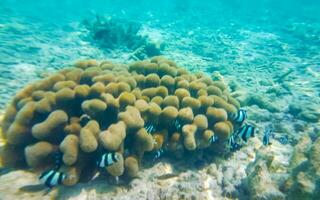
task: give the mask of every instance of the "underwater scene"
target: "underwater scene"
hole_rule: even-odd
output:
[[[0,200],[24,200],[51,199],[66,200],[222,200],[320,200],[320,0],[202,0],[164,0],[160,1],[146,0],[0,0]]]

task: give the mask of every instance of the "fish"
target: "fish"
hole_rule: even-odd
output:
[[[148,133],[150,134],[156,131],[156,127],[155,129],[154,125],[147,123],[149,124],[146,124],[144,128],[145,128]]]
[[[67,176],[65,174],[54,169],[49,170],[42,173],[39,177],[40,182],[50,188],[51,188],[58,185],[62,183],[62,181],[66,179]]]
[[[62,152],[58,151],[59,152],[54,153],[55,167],[56,170],[60,169],[60,168],[62,164],[62,156],[63,156]]]
[[[213,137],[212,135],[209,139],[209,143],[211,144],[217,141],[218,139],[218,137],[213,135]]]
[[[245,125],[239,128],[235,135],[235,137],[241,136],[240,137],[243,141],[247,142],[247,141],[250,137],[254,137],[255,129],[255,127],[251,125],[247,124],[245,124]]]
[[[103,154],[97,162],[97,165],[101,168],[107,167],[115,163],[119,160],[118,155],[117,157],[116,153],[106,153],[104,154]]]
[[[232,135],[229,139],[228,141],[230,148],[231,151],[236,151],[238,150],[243,146],[239,144],[236,142],[236,135]]]
[[[91,119],[91,117],[89,115],[85,114],[84,114],[80,116],[80,124],[82,127],[86,126],[86,125]]]
[[[119,176],[115,176],[114,179],[115,177],[115,181],[117,185],[118,185],[120,181]]]
[[[180,131],[182,128],[182,124],[179,119],[175,119],[177,120],[174,120],[173,125],[176,130],[176,131]]]
[[[164,151],[161,147],[160,149],[156,151],[154,156],[154,160],[159,158],[163,155]]]
[[[230,137],[228,141],[229,145],[232,146],[235,142],[236,144],[235,139],[235,135],[234,135],[230,136]]]
[[[245,110],[241,109],[240,108],[237,112],[237,113],[230,117],[234,120],[233,121],[242,125],[247,118],[247,112]]]
[[[160,180],[164,180],[174,178],[179,176],[179,174],[173,173],[169,173],[161,175],[160,175],[156,177],[156,178]]]
[[[268,146],[266,145],[271,145],[270,138],[270,137],[274,137],[274,136],[272,128],[266,128],[265,132],[264,130],[263,140],[262,138],[263,144],[263,145]]]
[[[280,143],[284,145],[289,143],[289,139],[288,135],[284,135],[286,136],[283,136],[276,138]]]
[[[91,182],[95,180],[99,177],[101,173],[98,171],[90,178],[91,179],[87,182]]]
[[[46,189],[48,189],[48,187],[42,184],[37,184],[35,185],[26,185],[19,188],[20,191],[28,193],[33,193],[43,191]]]
[[[233,151],[237,151],[242,148],[242,145],[237,143],[234,143],[231,147],[230,145],[230,150]]]

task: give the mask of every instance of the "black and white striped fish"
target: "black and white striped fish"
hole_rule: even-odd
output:
[[[106,153],[102,155],[97,162],[98,167],[105,168],[103,167],[107,167],[117,162],[119,159],[116,153]]]
[[[144,128],[145,128],[148,133],[150,134],[156,131],[156,130],[155,126],[149,123],[147,123]]]
[[[161,147],[160,149],[155,152],[154,156],[153,160],[154,158],[154,160],[159,158],[163,155],[164,151]]]
[[[237,143],[234,143],[231,147],[230,145],[230,150],[234,152],[235,151],[237,151],[241,149],[242,145]]]
[[[50,188],[58,185],[62,183],[62,181],[66,179],[66,175],[63,173],[56,170],[49,170],[42,173],[39,178],[40,182],[47,186],[47,187],[51,187]]]
[[[55,170],[59,170],[61,166],[63,161],[62,160],[63,155],[62,152],[58,151],[59,152],[55,152],[54,155],[55,166]]]
[[[212,135],[209,139],[209,143],[211,144],[217,141],[218,139],[218,137],[213,135],[213,137]]]
[[[245,110],[241,109],[240,108],[237,112],[237,113],[232,116],[231,117],[233,121],[240,124],[240,125],[243,124],[247,117],[247,112]]]
[[[177,120],[174,120],[173,127],[174,125],[175,131],[181,131],[182,127],[182,123],[181,122],[179,119],[175,119]]]
[[[250,137],[254,137],[255,135],[254,136],[255,131],[255,127],[251,126],[253,125],[245,124],[244,126],[240,127],[236,133],[235,132],[235,137],[239,137],[238,136],[244,141],[247,142],[247,141]]]
[[[284,145],[289,143],[289,139],[288,135],[284,135],[286,136],[283,136],[276,138],[280,143]]]
[[[235,135],[234,134],[231,136],[230,137],[228,140],[228,142],[229,146],[231,146],[236,143],[235,139]]]
[[[229,138],[228,142],[229,144],[229,146],[231,151],[236,151],[238,150],[243,146],[241,145],[236,142],[236,138],[235,137],[237,136],[233,135]]]
[[[274,137],[274,134],[272,128],[268,127],[270,128],[266,128],[266,130],[264,132],[263,138],[262,142],[263,140],[263,145],[268,146],[266,145],[271,145],[270,138],[271,137],[275,138]]]
[[[80,124],[82,127],[86,126],[86,125],[91,119],[91,117],[89,115],[85,114],[84,114],[80,116]]]

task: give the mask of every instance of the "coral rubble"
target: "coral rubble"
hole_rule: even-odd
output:
[[[146,154],[156,153],[160,150],[167,152],[169,156],[182,156],[181,152],[203,151],[203,149],[223,149],[227,140],[236,128],[230,117],[236,113],[239,107],[238,101],[231,97],[225,84],[220,81],[216,81],[202,73],[192,74],[180,67],[174,62],[161,57],[154,57],[150,60],[139,61],[129,65],[112,63],[108,61],[99,62],[92,60],[79,61],[71,67],[62,70],[44,79],[28,85],[15,96],[7,109],[3,120],[2,127],[6,143],[1,155],[4,165],[17,167],[24,166],[41,170],[55,167],[59,163],[59,169],[68,176],[63,182],[64,185],[74,185],[83,177],[88,175],[88,169],[97,168],[95,164],[98,159],[107,152],[112,153],[116,158],[111,165],[106,165],[105,170],[110,176],[133,178],[137,176],[147,158]],[[57,157],[60,153],[60,159],[57,163]],[[216,136],[216,140],[211,139]]]

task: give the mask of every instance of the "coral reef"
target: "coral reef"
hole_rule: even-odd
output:
[[[192,74],[180,67],[174,62],[161,57],[154,57],[150,60],[139,61],[128,65],[112,63],[108,61],[99,62],[92,60],[79,61],[69,68],[64,69],[44,79],[31,84],[16,94],[6,111],[2,124],[3,134],[7,141],[1,155],[3,165],[16,167],[25,166],[42,169],[52,168],[59,164],[59,169],[66,174],[67,178],[63,181],[63,185],[75,185],[83,176],[88,176],[90,169],[97,168],[96,161],[106,154],[109,159],[105,159],[105,170],[110,176],[135,178],[145,162],[154,162],[146,156],[157,154],[159,150],[167,152],[170,157],[181,158],[184,152],[189,157],[201,155],[203,150],[228,152],[226,146],[227,140],[235,129],[231,116],[235,116],[240,104],[230,95],[224,82],[214,80],[202,73]],[[110,152],[114,156],[111,162],[108,156]],[[59,153],[61,158],[56,160]]]
[[[249,195],[250,199],[291,199],[295,200],[306,199],[319,199],[320,189],[319,185],[320,179],[320,161],[319,157],[320,149],[320,140],[319,133],[316,129],[315,132],[302,135],[299,139],[297,144],[293,148],[289,145],[284,146],[276,141],[273,142],[272,146],[261,146],[257,149],[254,162],[250,163],[247,167],[246,172],[247,176],[243,181],[243,185],[246,189]]]
[[[160,55],[164,47],[160,42],[154,41],[147,35],[143,35],[141,32],[141,24],[133,22],[127,20],[123,20],[112,18],[106,18],[102,16],[96,16],[96,20],[92,21],[86,20],[83,23],[88,31],[88,35],[87,37],[89,41],[92,41],[100,47],[100,48],[108,51],[109,50],[119,49],[123,48],[124,51],[130,51],[132,55],[131,56],[132,58],[140,60]]]
[[[249,166],[247,170],[248,177],[247,178],[247,186],[251,199],[285,199],[285,195],[279,190],[277,183],[272,178],[271,172],[269,170],[270,166],[268,166],[268,164],[270,165],[273,160],[272,159],[274,158],[268,158],[267,161],[262,158],[257,158],[255,162],[250,165]]]

